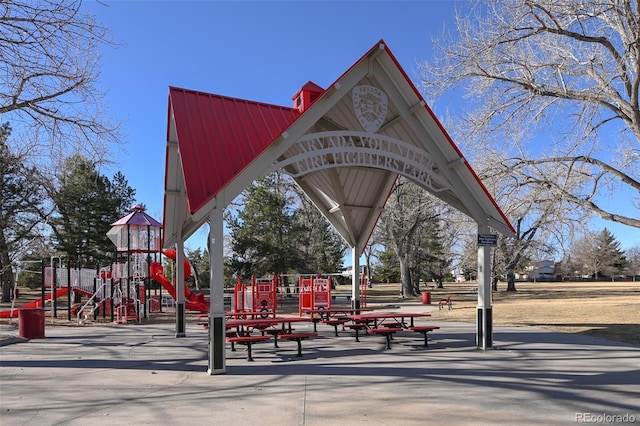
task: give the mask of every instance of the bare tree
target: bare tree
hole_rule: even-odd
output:
[[[9,121],[14,129],[13,144],[23,143],[20,147],[14,146],[15,152],[29,152],[32,158],[53,158],[58,161],[75,153],[79,153],[97,163],[105,159],[111,144],[118,141],[117,125],[111,123],[102,99],[103,95],[97,88],[99,73],[100,47],[113,45],[107,28],[99,24],[92,16],[85,14],[81,8],[82,1],[64,0],[14,0],[0,2],[0,106],[0,113],[5,121]]]
[[[494,275],[493,288],[497,291],[497,276],[502,275],[507,276],[507,291],[515,291],[515,275],[529,265],[533,259],[554,259],[556,254],[561,254],[567,238],[573,240],[574,235],[578,235],[587,219],[582,209],[575,209],[571,201],[563,193],[557,194],[544,190],[543,186],[531,184],[523,170],[509,168],[503,161],[507,155],[506,148],[496,147],[489,149],[481,144],[477,144],[474,149],[469,150],[476,159],[473,165],[480,171],[479,176],[493,195],[515,227],[516,233],[515,238],[501,238],[494,252],[493,271]],[[580,180],[570,177],[559,176],[560,172],[549,167],[546,171],[548,178],[556,182],[562,181],[566,190],[570,190],[576,185],[580,185]]]
[[[84,13],[79,0],[0,0],[0,117],[12,127],[11,138],[5,140],[6,151],[19,161],[20,167],[3,168],[3,191],[7,190],[6,182],[18,181],[22,172],[28,170],[31,178],[37,175],[49,194],[54,193],[55,169],[68,157],[78,152],[96,164],[108,161],[108,153],[113,144],[119,142],[118,125],[111,122],[103,102],[103,95],[97,88],[101,47],[113,45],[107,28],[101,25],[91,16]],[[0,246],[0,265],[3,271],[3,300],[6,300],[8,288],[12,282],[11,264],[27,241],[27,235],[23,230],[42,230],[55,206],[43,193],[34,194],[25,190],[20,193],[22,204],[31,206],[27,213],[23,210],[14,212],[15,218],[9,221],[6,208],[10,200],[2,199],[3,215],[0,232],[3,242]]]
[[[379,225],[386,241],[392,246],[398,260],[400,268],[401,286],[401,293],[402,297],[416,296],[419,291],[419,279],[420,275],[417,252],[421,249],[420,240],[428,226],[429,222],[434,222],[440,220],[444,209],[448,211],[436,198],[431,196],[424,190],[403,178],[400,177],[388,200]]]
[[[625,251],[625,255],[627,259],[628,264],[627,265],[627,274],[632,276],[634,281],[640,276],[640,243],[630,248]]]
[[[507,154],[493,160],[496,170],[500,169],[502,179],[516,179],[519,186],[531,187],[531,192],[595,214],[604,219],[640,228],[640,217],[608,202],[611,193],[625,193],[640,210],[640,112],[639,107],[640,63],[640,18],[638,2],[633,0],[497,0],[473,2],[465,15],[458,14],[456,36],[444,36],[437,42],[439,53],[435,62],[422,67],[423,85],[430,95],[439,96],[450,89],[463,88],[469,94],[467,117],[457,119],[465,124],[458,129],[458,139],[483,144],[485,153],[502,152]]]

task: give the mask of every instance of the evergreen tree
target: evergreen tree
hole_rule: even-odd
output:
[[[230,212],[225,213],[230,230],[233,255],[230,261],[233,270],[236,275],[246,279],[253,275],[260,277],[269,274],[283,274],[292,270],[299,270],[303,264],[303,259],[298,248],[301,240],[300,227],[294,217],[293,202],[289,189],[289,184],[281,173],[275,173],[266,177],[258,179],[243,192],[242,197],[243,208],[238,210],[235,215]]]
[[[610,277],[621,274],[626,266],[626,260],[624,252],[620,248],[621,243],[615,239],[615,237],[606,227],[596,236],[596,245],[598,252],[598,256],[601,260],[601,269],[598,271],[600,275]]]
[[[443,288],[443,283],[445,276],[450,275],[451,258],[448,257],[443,245],[442,229],[439,222],[434,220],[430,222],[426,222],[421,243],[417,248],[418,256],[419,261],[425,274],[425,281],[435,281],[438,288]]]
[[[394,250],[392,249],[391,244],[384,244],[383,242],[382,249],[377,253],[378,262],[373,269],[373,274],[376,280],[374,281],[392,283],[400,282],[400,267],[397,256]]]
[[[60,251],[66,253],[70,260],[93,267],[108,263],[114,248],[107,235],[112,223],[121,218],[124,212],[129,212],[135,191],[129,187],[121,174],[116,175],[114,184],[106,176],[100,175],[93,164],[79,154],[67,159],[63,168],[64,172],[59,178],[59,186],[52,195],[57,211],[51,222],[54,233],[54,246]]]
[[[298,272],[307,273],[332,273],[339,272],[343,266],[343,260],[347,249],[347,245],[343,238],[335,231],[327,220],[309,200],[303,194],[299,194],[301,202],[300,207],[296,213],[296,218],[300,225],[301,230],[304,234],[302,239],[297,242],[298,246],[303,253],[305,270]]]
[[[626,259],[624,253],[620,248],[620,244],[606,227],[601,233],[588,235],[575,242],[572,246],[570,256],[571,264],[579,275],[589,275],[596,279],[600,277],[611,277],[617,274],[621,274],[626,266]]]
[[[192,269],[192,276],[189,280],[189,282],[193,282],[193,284],[196,289],[207,288],[210,286],[210,268],[209,253],[206,248],[203,250],[198,248],[192,251],[187,251],[185,254],[191,265]]]

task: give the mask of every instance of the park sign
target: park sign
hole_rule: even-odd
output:
[[[497,246],[497,234],[478,234],[478,239],[477,237],[478,245],[478,246],[495,247]]]

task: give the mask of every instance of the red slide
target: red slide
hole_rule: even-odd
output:
[[[0,312],[0,318],[18,317],[18,311],[21,309],[26,309],[43,307],[44,302],[48,301],[52,299],[52,293],[48,292],[43,299],[37,299],[24,305],[19,308],[5,310]],[[66,295],[68,292],[68,288],[63,287],[58,289],[57,288],[56,297],[60,297]]]
[[[185,307],[190,310],[206,313],[209,309],[208,305],[203,294],[196,294],[189,289],[185,282],[184,286],[185,298]],[[150,272],[151,278],[155,280],[161,284],[175,300],[176,298],[176,290],[171,282],[163,273],[163,269],[162,265],[156,262],[152,262],[150,266]],[[191,276],[191,267],[186,257],[184,260],[185,280]],[[168,257],[175,260],[175,250],[167,250],[163,253]]]

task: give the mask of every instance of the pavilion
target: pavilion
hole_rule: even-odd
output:
[[[183,282],[183,245],[185,240],[207,222],[210,226],[209,248],[211,276],[209,324],[209,374],[225,373],[225,323],[223,296],[223,211],[241,192],[257,178],[278,170],[288,173],[351,247],[353,271],[359,271],[359,258],[375,227],[398,176],[403,176],[473,219],[478,225],[478,302],[477,345],[484,349],[492,346],[491,285],[490,249],[497,237],[492,231],[513,237],[514,229],[462,154],[433,113],[383,40],[377,43],[326,89],[308,81],[293,98],[293,106],[285,107],[173,87],[169,88],[164,211],[164,247],[177,246],[177,282]],[[176,337],[185,336],[184,290],[177,285]],[[358,274],[352,274],[352,305],[356,308],[360,306]]]

